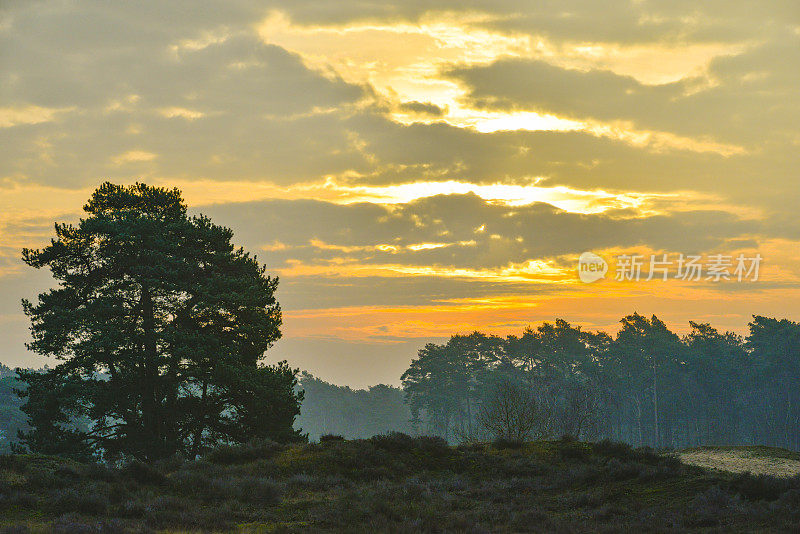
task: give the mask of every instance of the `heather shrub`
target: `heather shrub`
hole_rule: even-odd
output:
[[[57,513],[80,513],[90,515],[100,515],[105,513],[108,503],[107,497],[100,492],[92,490],[96,488],[88,487],[90,488],[75,489],[71,488],[56,490],[50,493],[50,506],[53,511]]]
[[[390,433],[376,435],[368,439],[376,448],[396,452],[405,452],[411,450],[414,445],[414,438],[407,434],[400,432],[388,432]]]
[[[685,523],[690,526],[699,527],[713,527],[730,521],[730,516],[735,513],[742,510],[742,503],[738,495],[732,495],[716,485],[703,492],[696,495],[689,504],[686,516]]]
[[[589,457],[590,451],[584,444],[577,442],[571,439],[563,439],[558,442],[558,448],[557,450],[559,457],[565,460],[583,460]]]
[[[447,443],[443,438],[436,436],[421,436],[413,437],[401,432],[390,432],[386,434],[376,435],[368,440],[375,448],[394,453],[406,453],[414,451],[422,452],[426,457],[440,457],[449,453],[450,449]]]
[[[268,459],[284,449],[284,446],[268,439],[260,439],[251,441],[247,443],[238,445],[224,445],[213,450],[205,456],[205,459],[213,463],[226,465],[246,463],[261,459]]]
[[[492,443],[493,447],[497,449],[519,449],[524,448],[525,442],[521,440],[510,439],[504,438],[496,438]]]
[[[103,464],[95,463],[91,463],[81,466],[80,473],[83,477],[89,480],[108,482],[112,482],[119,479],[119,471]]]
[[[591,444],[591,446],[593,453],[622,461],[636,459],[637,455],[632,447],[626,443],[613,441],[606,439]]]
[[[754,501],[762,500],[773,501],[777,499],[788,490],[795,488],[800,488],[800,478],[787,479],[775,477],[767,475],[754,475],[750,473],[745,473],[737,476],[729,485],[728,489],[733,493],[737,493],[747,500]]]
[[[124,477],[132,480],[142,485],[162,485],[166,483],[167,479],[163,474],[153,467],[145,463],[138,460],[133,460],[121,469],[121,473]]]

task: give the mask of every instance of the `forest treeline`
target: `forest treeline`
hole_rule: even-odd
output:
[[[399,388],[382,384],[372,386],[366,389],[354,389],[347,386],[339,386],[324,381],[304,371],[299,378],[298,387],[304,391],[304,398],[299,415],[295,421],[295,428],[301,428],[311,441],[317,441],[321,435],[329,434],[338,435],[351,439],[365,439],[375,435],[393,431],[413,433],[410,410],[404,399],[404,392]]]
[[[361,439],[392,431],[412,433],[411,413],[404,399],[404,391],[397,387],[381,384],[364,389],[358,389],[331,384],[304,371],[299,377],[297,389],[305,392],[300,415],[295,419],[294,427],[308,436],[309,441],[318,441],[321,435],[329,434],[340,435],[349,439]],[[29,428],[26,421],[26,416],[20,408],[24,400],[14,394],[14,390],[24,386],[17,378],[14,371],[0,364],[0,454],[11,452],[11,444],[16,442],[18,431],[28,432]]]
[[[760,444],[800,449],[800,323],[758,316],[750,323],[748,336],[719,332],[708,324],[691,322],[689,333],[681,337],[671,331],[659,318],[634,314],[623,319],[617,336],[587,331],[561,320],[525,330],[520,336],[497,337],[479,333],[452,336],[446,343],[425,345],[402,376],[402,388],[382,384],[363,389],[334,385],[303,371],[296,387],[306,393],[294,425],[314,442],[323,434],[337,434],[353,440],[391,431],[442,436],[454,443],[498,438],[495,411],[502,402],[511,402],[513,410],[526,410],[529,424],[525,437],[531,439],[572,435],[586,440],[613,439],[637,445],[679,448],[700,445]],[[18,384],[10,368],[0,369],[0,449],[7,450],[17,431],[26,428],[25,417],[19,408],[22,401],[11,393]]]
[[[417,432],[440,435],[451,441],[483,440],[521,429],[524,438],[543,438],[570,435],[589,440],[607,438],[639,445],[676,448],[716,444],[758,444],[800,449],[800,323],[754,315],[747,337],[716,330],[710,324],[690,322],[690,332],[681,338],[659,319],[635,314],[623,318],[618,335],[585,331],[562,320],[527,329],[519,336],[498,337],[477,333],[452,336],[446,344],[426,344],[401,378]]]

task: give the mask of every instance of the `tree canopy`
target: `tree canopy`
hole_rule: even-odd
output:
[[[232,245],[233,232],[201,215],[189,216],[180,191],[138,184],[126,187],[105,182],[93,193],[78,224],[55,224],[55,237],[43,250],[24,249],[23,261],[34,268],[48,267],[60,285],[39,295],[35,302],[23,301],[24,310],[31,320],[32,341],[28,349],[62,360],[59,365],[44,372],[20,371],[20,377],[29,387],[20,393],[27,401],[23,408],[33,428],[20,438],[29,448],[73,455],[100,454],[110,458],[128,455],[150,461],[179,452],[193,456],[209,446],[261,437],[286,440],[300,436],[292,427],[303,394],[295,392],[296,374],[284,361],[272,366],[261,363],[265,351],[280,337],[281,311],[274,295],[279,279],[269,276],[254,256]],[[90,422],[83,431],[65,426],[66,419],[83,417]]]
[[[677,448],[705,444],[764,444],[800,449],[800,323],[754,315],[747,338],[728,332],[723,334],[707,323],[689,322],[690,331],[681,338],[656,316],[648,317],[636,313],[622,318],[615,338],[603,332],[588,332],[561,319],[525,330],[521,336],[498,337],[475,332],[469,335],[455,335],[445,344],[426,344],[402,376],[404,390],[419,431],[438,434],[454,441],[506,436],[524,427],[528,438],[568,434],[587,439],[610,438],[640,445]],[[509,425],[509,413],[519,422],[524,414],[535,426]],[[529,405],[528,413],[522,414],[506,409],[512,403]]]

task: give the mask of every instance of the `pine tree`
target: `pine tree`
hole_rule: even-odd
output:
[[[22,301],[25,312],[31,319],[33,340],[28,348],[63,361],[46,374],[54,389],[70,386],[69,408],[73,416],[86,417],[91,423],[84,436],[63,435],[65,446],[78,438],[95,452],[110,457],[126,455],[149,461],[179,452],[192,455],[218,443],[241,442],[255,436],[287,439],[298,435],[291,428],[302,398],[293,392],[297,374],[284,363],[267,367],[259,363],[265,351],[280,337],[281,311],[274,295],[278,280],[267,275],[257,259],[231,243],[232,230],[216,225],[204,216],[189,216],[179,191],[138,184],[127,187],[106,183],[94,192],[78,225],[55,224],[56,237],[43,250],[23,250],[23,260],[34,268],[48,267],[60,286],[40,295],[37,302]],[[36,450],[45,432],[57,438],[50,422],[59,421],[60,402],[40,413],[39,388],[31,388],[24,408],[34,428],[21,441]],[[31,386],[46,378],[27,374],[24,378]]]

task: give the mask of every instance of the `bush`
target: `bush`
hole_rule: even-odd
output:
[[[602,440],[602,441],[591,444],[592,449],[595,454],[617,459],[617,460],[624,461],[635,459],[637,455],[629,444],[621,442],[617,442],[606,439]]]
[[[340,435],[334,434],[325,434],[320,436],[319,441],[320,443],[335,442],[340,442],[344,441],[344,437]]]
[[[685,523],[690,526],[701,527],[713,527],[730,521],[730,516],[735,513],[742,510],[742,504],[738,496],[734,496],[717,486],[713,486],[705,491],[696,495],[690,503],[687,512],[687,517]]]
[[[579,442],[568,440],[563,440],[563,439],[558,442],[558,454],[562,459],[569,460],[585,460],[589,455],[589,449],[583,444]]]
[[[396,452],[409,451],[413,449],[414,443],[414,438],[407,434],[400,432],[388,432],[390,433],[376,435],[368,439],[376,448]]]
[[[519,449],[525,446],[525,441],[503,438],[496,438],[492,443],[493,447],[497,449]]]
[[[99,492],[85,489],[80,490],[68,488],[70,489],[58,490],[51,493],[51,508],[57,513],[81,513],[89,515],[100,515],[105,513],[108,503],[107,498]]]
[[[280,490],[278,485],[271,479],[250,476],[231,480],[235,488],[234,495],[237,495],[237,500],[264,505],[276,505],[280,500]]]
[[[614,457],[609,460],[606,464],[606,475],[609,480],[626,480],[639,477],[644,466],[636,462],[626,461],[621,461]]]
[[[401,452],[422,451],[426,456],[441,457],[448,453],[450,449],[447,443],[443,438],[436,436],[423,436],[413,437],[401,432],[389,432],[388,434],[376,435],[368,439],[371,444],[378,449],[396,453]]]
[[[261,459],[266,459],[271,458],[279,452],[283,450],[283,446],[271,440],[265,439],[251,441],[245,444],[237,445],[224,445],[210,452],[206,457],[209,462],[226,465],[239,464],[252,462]]]
[[[419,436],[414,439],[414,446],[430,456],[442,456],[450,452],[450,448],[447,442],[443,438],[436,436]]]
[[[235,476],[231,475],[215,476],[199,471],[180,471],[174,475],[173,480],[176,487],[183,495],[189,495],[208,501],[217,502],[231,500],[267,505],[278,504],[280,495],[280,490],[278,484],[270,478],[254,476]]]
[[[185,462],[184,456],[180,453],[177,453],[173,455],[166,458],[161,459],[154,463],[154,465],[159,471],[164,472],[173,472],[180,468]]]
[[[165,476],[153,467],[145,463],[138,460],[134,460],[122,468],[121,472],[124,477],[129,478],[142,485],[164,485],[167,481]]]
[[[81,471],[82,476],[90,480],[109,482],[113,482],[119,478],[119,472],[116,470],[102,464],[90,463],[81,467]]]
[[[800,487],[800,480],[796,477],[793,479],[786,479],[765,475],[754,475],[747,472],[736,477],[728,486],[728,490],[732,492],[740,495],[746,499],[752,501],[764,500],[771,501],[777,500],[782,494],[795,487]]]

